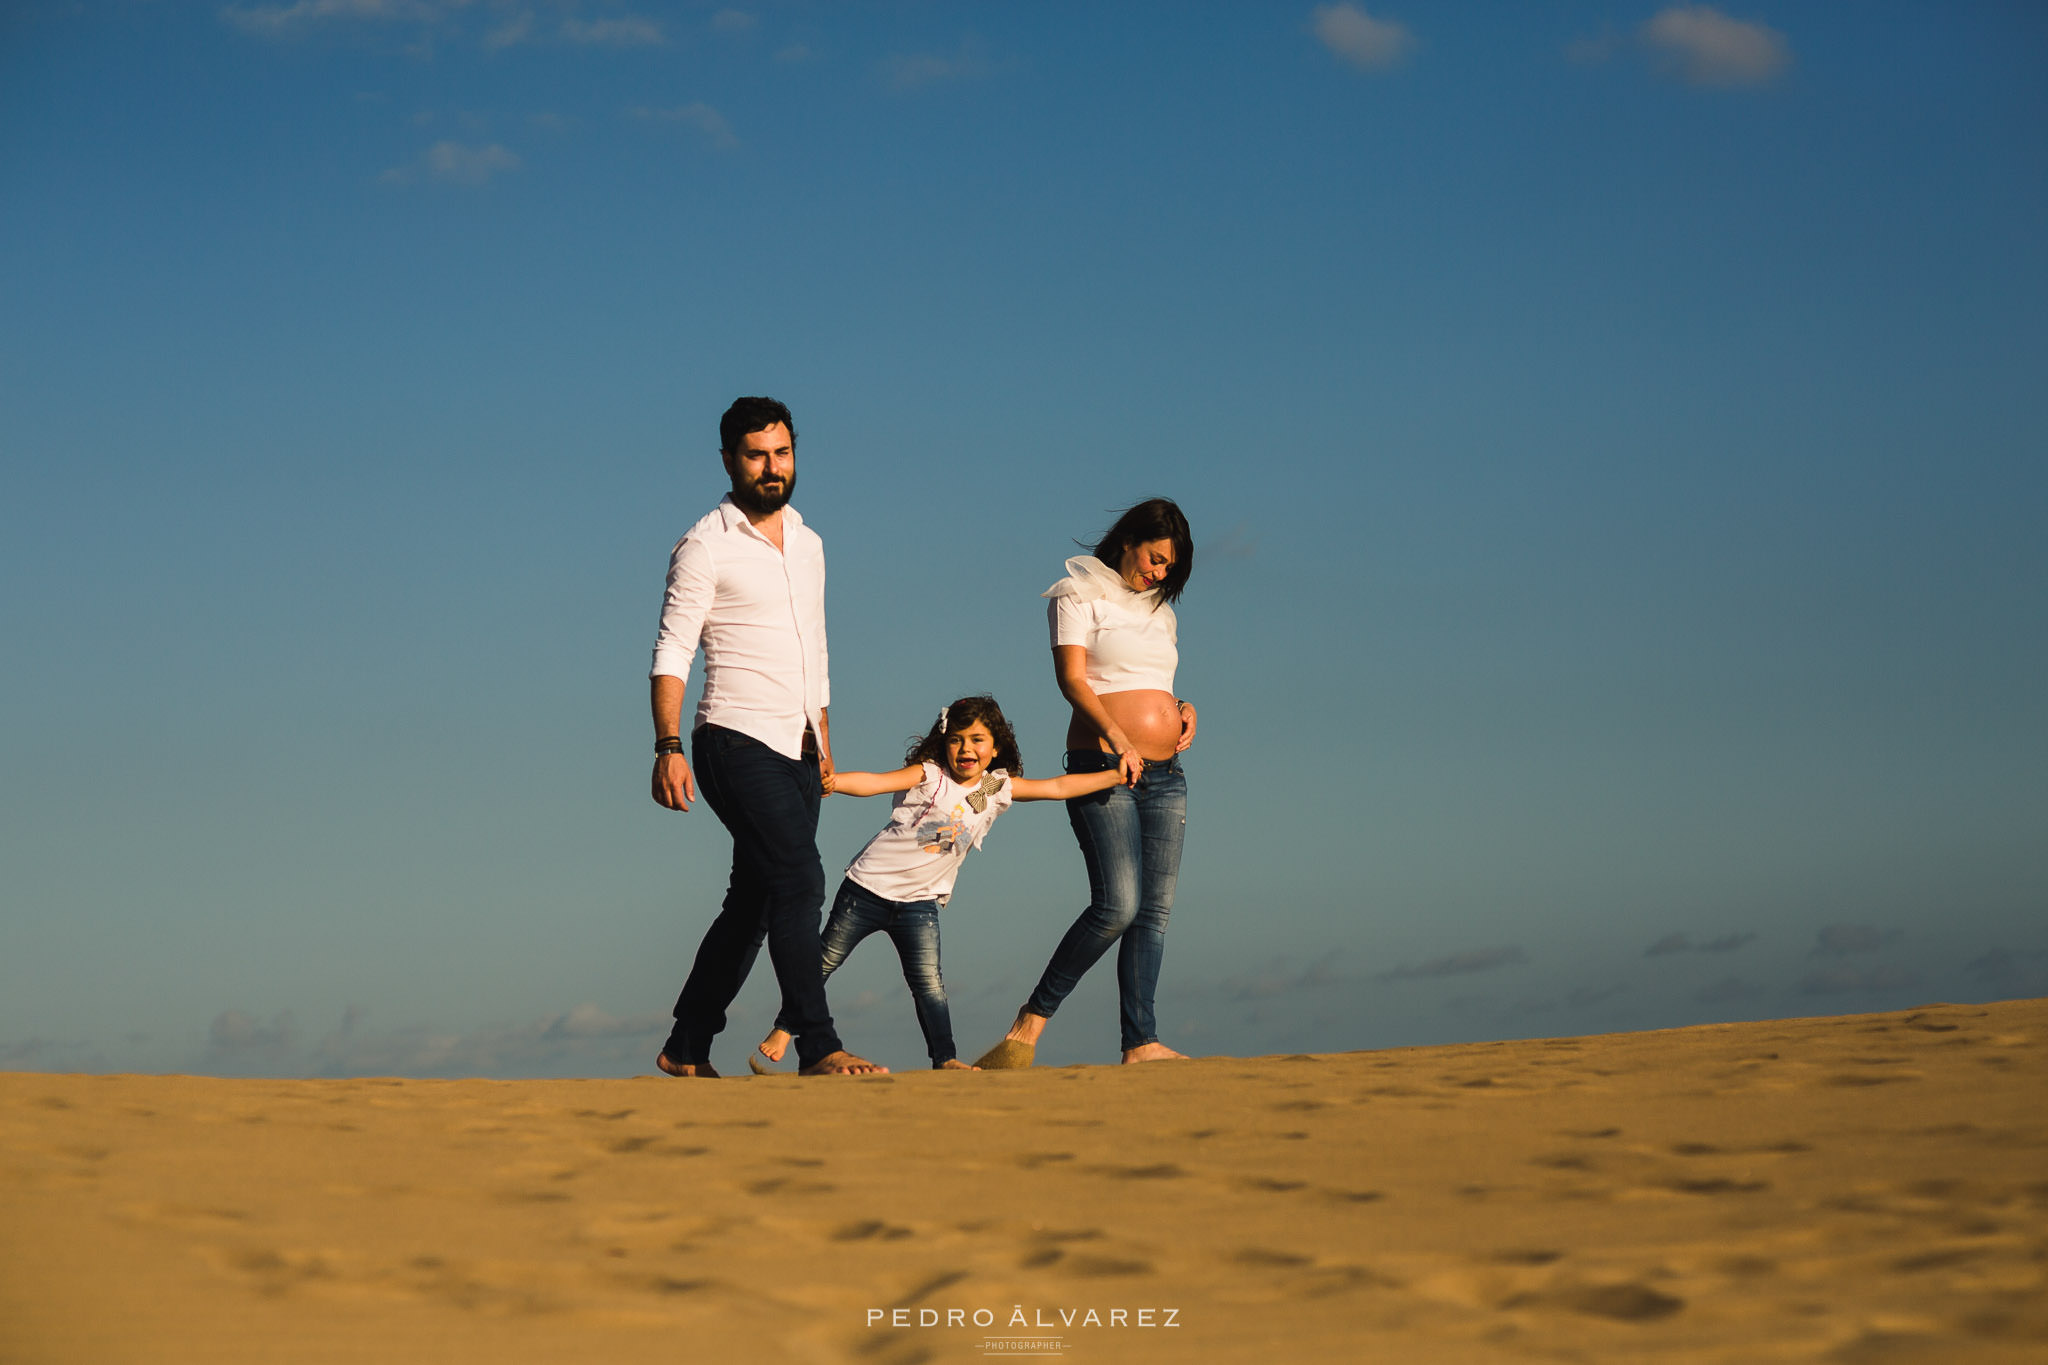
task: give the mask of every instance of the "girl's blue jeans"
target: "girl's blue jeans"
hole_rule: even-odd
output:
[[[935,900],[899,902],[884,898],[849,879],[842,880],[821,937],[823,973],[828,978],[862,939],[877,931],[886,932],[896,948],[933,1067],[957,1057],[946,992],[940,970],[939,903]],[[786,1015],[778,1015],[774,1027],[795,1033]]]
[[[1031,1012],[1049,1018],[1083,976],[1116,942],[1122,1048],[1127,1050],[1158,1041],[1154,1001],[1185,832],[1186,780],[1179,756],[1147,763],[1136,788],[1118,786],[1064,803],[1085,861],[1090,885],[1090,904],[1063,937],[1025,1007]],[[1068,750],[1065,759],[1068,772],[1094,772],[1116,767],[1116,755],[1092,750]]]

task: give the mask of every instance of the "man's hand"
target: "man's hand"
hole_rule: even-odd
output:
[[[1183,752],[1189,748],[1194,740],[1197,728],[1197,710],[1192,704],[1185,701],[1177,701],[1181,725],[1181,734],[1176,746],[1176,752]]]
[[[694,785],[694,778],[687,760],[682,753],[657,755],[652,774],[652,796],[657,803],[670,809],[686,812],[697,795]]]

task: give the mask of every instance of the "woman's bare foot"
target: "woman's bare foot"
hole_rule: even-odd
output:
[[[785,1056],[792,1037],[790,1033],[775,1027],[759,1045],[759,1050],[766,1059],[772,1062],[781,1062]]]
[[[1126,1064],[1163,1060],[1186,1059],[1186,1055],[1156,1041],[1123,1052],[1122,1061]]]
[[[809,1066],[800,1068],[799,1074],[806,1076],[885,1074],[888,1068],[865,1060],[847,1051],[841,1050],[828,1054]]]
[[[1033,1045],[1039,1040],[1048,1022],[1048,1018],[1031,1012],[1026,1009],[1020,1009],[1013,1024],[1005,1035],[1006,1039]]]
[[[686,1078],[718,1078],[719,1074],[708,1062],[700,1064],[676,1063],[664,1053],[657,1057],[657,1068],[670,1076]]]
[[[955,1057],[937,1065],[936,1069],[977,1071],[981,1068],[966,1063]]]

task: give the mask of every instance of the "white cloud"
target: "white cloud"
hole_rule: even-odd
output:
[[[781,49],[775,55],[775,60],[785,63],[796,64],[811,61],[814,56],[813,50],[804,44],[796,43]]]
[[[1302,990],[1321,989],[1347,984],[1348,979],[1338,971],[1339,951],[1331,950],[1298,972],[1287,959],[1277,958],[1264,967],[1222,979],[1217,986],[1228,1000],[1239,1003],[1292,995]]]
[[[1882,964],[1860,969],[1844,965],[1824,967],[1808,974],[1797,983],[1797,989],[1804,994],[1870,993],[1895,990],[1917,986],[1922,978],[1917,972]]]
[[[758,21],[755,15],[742,10],[728,8],[722,9],[713,15],[710,24],[715,31],[729,34],[750,31],[757,26]]]
[[[1965,971],[1988,986],[2012,998],[2036,996],[2048,992],[2048,951],[2014,951],[1999,947],[1994,947],[1965,965]]]
[[[656,21],[634,16],[613,19],[581,20],[572,18],[564,21],[561,32],[565,40],[582,45],[623,47],[664,45],[667,40],[660,25]]]
[[[1531,958],[1519,944],[1500,947],[1464,951],[1411,966],[1404,964],[1377,976],[1375,980],[1388,981],[1453,976],[1493,970],[1501,967],[1526,964]]]
[[[278,1059],[292,1049],[297,1040],[296,1024],[290,1011],[278,1013],[267,1025],[239,1010],[229,1009],[218,1014],[210,1024],[208,1036],[208,1057],[215,1064],[256,1059]]]
[[[1313,13],[1313,30],[1319,41],[1337,57],[1362,70],[1380,70],[1396,65],[1406,57],[1414,46],[1413,36],[1406,26],[1396,21],[1376,19],[1357,6],[1347,2],[1317,7]]]
[[[1669,64],[1683,80],[1695,86],[1724,87],[1761,84],[1777,77],[1792,61],[1785,35],[1763,25],[1733,19],[1709,5],[1675,5],[1660,12],[1644,24],[1640,34],[1642,41]]]
[[[989,65],[983,45],[974,39],[965,39],[954,54],[925,53],[892,55],[877,65],[877,70],[887,84],[897,91],[907,91],[935,84],[976,79],[988,73]]]
[[[439,16],[436,6],[415,0],[299,0],[290,5],[228,6],[220,14],[226,22],[245,31],[265,36],[285,36],[328,19],[363,19],[429,21]]]
[[[496,142],[482,146],[471,146],[451,141],[440,141],[428,148],[416,162],[386,171],[381,178],[388,183],[403,184],[425,179],[472,187],[484,185],[498,174],[519,169],[522,163],[518,155]]]
[[[498,50],[531,41],[533,32],[533,14],[529,11],[520,11],[505,22],[487,33],[483,40],[483,46],[488,50]]]
[[[1732,933],[1718,938],[1695,943],[1687,933],[1677,932],[1665,936],[1648,947],[1642,956],[1652,957],[1685,952],[1725,953],[1737,950],[1756,939],[1757,935],[1751,932]]]
[[[379,1034],[363,1030],[364,1012],[352,1005],[338,1028],[313,1047],[301,1066],[308,1075],[488,1075],[507,1076],[646,1069],[673,1022],[664,1011],[621,1017],[585,1003],[563,1014],[549,1015],[525,1024],[489,1026],[466,1033],[437,1033],[418,1029]]]
[[[663,45],[669,40],[659,20],[630,14],[583,18],[575,0],[542,8],[504,3],[478,7],[469,0],[297,0],[289,4],[233,4],[219,11],[224,22],[247,33],[274,38],[297,36],[327,22],[382,21],[409,23],[419,31],[416,40],[404,50],[415,56],[431,56],[438,38],[472,39],[488,52],[553,39],[575,45],[619,48]],[[542,32],[540,17],[549,8],[563,16],[551,33]]]
[[[685,105],[668,108],[638,107],[630,111],[632,117],[649,122],[686,127],[696,130],[714,147],[731,147],[737,145],[737,140],[723,115],[706,103],[693,102]]]

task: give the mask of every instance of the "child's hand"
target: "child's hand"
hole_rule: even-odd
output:
[[[831,768],[821,768],[820,776],[821,792],[825,797],[834,794],[836,786],[836,774]]]

